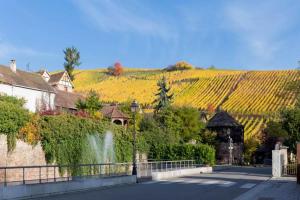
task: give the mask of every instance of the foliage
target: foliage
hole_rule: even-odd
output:
[[[194,66],[184,61],[179,61],[181,62],[178,62],[174,65],[172,65],[166,68],[167,71],[171,71],[182,70],[189,70],[194,68]]]
[[[286,138],[288,137],[288,133],[283,129],[281,123],[279,122],[273,121],[269,121],[267,124],[267,126],[265,130],[265,134],[266,133],[268,137],[272,137],[279,138],[279,137]]]
[[[146,146],[144,147],[147,153],[147,149],[149,151],[151,146],[157,145],[160,144],[168,144],[173,142],[174,138],[172,138],[172,134],[169,138],[169,135],[165,132],[163,130],[160,126],[158,122],[151,116],[144,116],[139,124],[139,128],[140,134],[142,138],[141,141],[146,141],[145,144]]]
[[[254,158],[253,156],[255,152],[256,151],[259,144],[259,142],[256,138],[252,138],[247,140],[244,142],[244,162],[247,163],[254,163],[256,162],[252,159]]]
[[[201,134],[204,129],[204,124],[200,121],[199,117],[199,113],[196,109],[185,107],[179,108],[173,107],[169,107],[154,115],[145,115],[139,124],[139,130],[144,139],[148,149],[152,146],[156,146],[162,144],[176,144],[189,142],[193,140],[197,142],[201,142]]]
[[[25,99],[21,98],[17,98],[12,96],[4,95],[0,95],[0,102],[6,102],[11,103],[15,105],[20,107],[24,106],[25,102],[26,103]]]
[[[300,108],[298,107],[297,107],[293,109],[287,109],[281,112],[281,120],[282,128],[286,131],[288,135],[288,140],[287,138],[286,143],[291,151],[295,153],[296,153],[296,143],[300,141]]]
[[[169,107],[162,110],[154,116],[155,119],[162,132],[164,132],[165,140],[166,140],[170,143],[179,143],[181,140],[180,135],[183,127],[182,126],[182,119],[177,115],[176,114],[174,108],[170,107]]]
[[[122,66],[121,63],[117,62],[116,62],[112,68],[111,66],[107,68],[108,72],[108,74],[116,76],[120,76],[123,72],[124,71]]]
[[[100,98],[97,92],[93,91],[95,90],[90,90],[88,94],[88,95],[85,100],[79,99],[76,103],[76,108],[80,110],[86,111],[92,116],[99,116],[95,118],[103,118],[99,115],[99,111],[102,107],[102,103],[100,102]]]
[[[267,137],[266,140],[266,145],[273,146],[278,141],[282,142],[286,145],[288,146],[290,151],[295,153],[296,151],[296,144],[300,139],[300,108],[296,107],[295,108],[291,108],[283,110],[280,112],[279,121],[272,121],[268,122],[265,131]]]
[[[157,112],[161,110],[170,106],[172,98],[173,98],[173,94],[167,94],[170,92],[170,88],[167,85],[166,78],[163,76],[157,83],[158,89],[158,93],[156,94],[157,98],[153,103],[157,104],[154,107],[155,111]]]
[[[89,135],[95,135],[101,138],[103,138],[106,131],[109,130],[113,132],[115,145],[116,159],[117,162],[127,162],[131,160],[132,151],[131,134],[124,132],[123,128],[117,126],[105,121],[99,121],[87,118],[80,118],[73,115],[63,114],[56,116],[43,116],[40,121],[40,128],[42,141],[41,141],[45,154],[47,162],[51,163],[55,162],[60,165],[66,164],[71,165],[89,162],[96,162],[95,155],[92,153],[86,150],[90,144],[86,142]],[[72,171],[72,173],[77,173],[76,171]]]
[[[80,65],[80,53],[77,48],[73,47],[69,48],[67,48],[63,51],[65,55],[64,59],[65,59],[64,67],[65,69],[68,73],[72,81],[74,80],[74,77],[73,72],[75,67]]]
[[[14,97],[0,96],[0,132],[1,134],[5,134],[7,137],[7,145],[8,151],[12,151],[15,147],[17,134],[21,127],[24,126],[29,119],[29,111],[23,108],[22,105],[24,103],[23,100],[20,100]]]
[[[211,70],[216,70],[217,68],[213,65],[210,66],[206,69]]]
[[[101,100],[105,102],[116,102],[121,103],[135,99],[142,105],[146,106],[149,110],[153,109],[152,104],[156,97],[152,94],[157,93],[157,81],[164,75],[167,79],[171,88],[170,93],[174,94],[172,101],[172,106],[190,106],[200,110],[207,111],[210,103],[215,109],[222,103],[221,108],[226,110],[245,126],[245,139],[259,136],[268,121],[274,117],[278,112],[284,108],[293,107],[296,102],[296,96],[294,92],[284,90],[290,82],[294,82],[299,79],[299,71],[295,70],[269,71],[248,71],[226,70],[196,70],[196,69],[180,71],[150,70],[138,69],[125,71],[126,76],[115,77],[106,75],[106,70],[94,69],[96,70],[81,70],[76,75],[75,86],[76,90],[83,92],[93,89],[101,95]],[[229,98],[223,102],[223,101],[230,94]]]
[[[213,147],[205,144],[192,145],[190,144],[172,144],[166,145],[162,144],[162,145],[153,146],[151,147],[149,155],[148,155],[150,159],[161,160],[196,160],[197,163],[212,165],[215,163],[215,151]]]
[[[217,134],[216,132],[212,132],[206,129],[207,130],[202,131],[200,135],[201,141],[201,143],[206,144],[213,146],[216,146],[216,138]]]
[[[39,115],[35,114],[33,114],[30,119],[19,131],[18,138],[19,138],[28,143],[32,145],[35,145],[41,140],[39,123],[40,117]]]
[[[200,139],[200,135],[198,134],[202,131],[201,130],[205,128],[205,124],[200,121],[200,114],[197,109],[190,107],[179,107],[174,109],[174,115],[180,118],[179,122],[181,122],[180,125],[180,135],[182,139],[183,142],[188,142],[192,140],[196,140],[199,141]]]

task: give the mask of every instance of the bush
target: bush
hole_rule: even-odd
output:
[[[189,70],[194,68],[194,66],[184,61],[179,61],[181,62],[178,62],[174,65],[172,65],[166,68],[167,71],[171,71],[184,70]]]
[[[75,165],[81,163],[94,163],[98,162],[95,153],[90,151],[91,146],[88,141],[88,136],[94,136],[103,140],[105,132],[109,130],[113,133],[114,139],[116,162],[129,162],[132,158],[132,142],[131,133],[125,132],[123,128],[106,121],[93,120],[93,119],[77,117],[73,115],[63,114],[62,115],[42,116],[40,122],[41,142],[44,150],[47,162],[50,163],[54,162],[60,165]]]
[[[124,70],[122,65],[120,64],[122,63],[117,62],[113,65],[115,66],[111,66],[107,68],[107,72],[109,75],[118,76],[122,75]]]
[[[16,143],[16,139],[18,132],[20,129],[22,127],[27,123],[30,117],[29,116],[29,111],[23,108],[24,100],[18,99],[14,97],[2,96],[0,96],[0,132],[1,134],[5,134],[7,137],[7,145],[8,151],[12,151],[15,147]]]
[[[199,164],[203,164],[214,165],[215,161],[215,149],[211,146],[204,144],[193,145],[191,144],[173,144],[168,145],[162,145],[152,146],[150,149],[149,156],[148,154],[149,159],[162,160],[194,160]]]

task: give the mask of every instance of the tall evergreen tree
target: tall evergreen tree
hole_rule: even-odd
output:
[[[64,67],[65,69],[68,73],[72,81],[74,80],[74,78],[73,71],[75,67],[80,65],[81,64],[79,60],[80,60],[80,53],[77,48],[73,47],[69,48],[67,48],[63,51],[65,55],[64,59],[65,59]]]
[[[171,103],[172,97],[173,99],[173,94],[168,94],[170,91],[170,87],[167,86],[167,82],[165,77],[163,76],[157,83],[158,89],[158,93],[156,94],[157,98],[153,103],[156,104],[154,108],[156,113],[161,110],[168,107]]]

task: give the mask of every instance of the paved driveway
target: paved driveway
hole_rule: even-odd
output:
[[[233,199],[248,191],[253,188],[258,184],[270,178],[271,174],[271,168],[235,167],[230,169],[217,171],[210,174],[199,174],[166,180],[158,181],[153,181],[130,185],[126,185],[97,190],[93,190],[53,196],[40,199],[47,200],[65,200],[69,199],[76,200],[92,200],[96,199],[103,200],[110,200],[115,199],[130,200],[141,199],[150,200],[154,199],[173,200],[200,200],[198,199],[209,200],[220,199],[225,200]]]

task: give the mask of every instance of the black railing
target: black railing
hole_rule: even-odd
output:
[[[20,166],[4,167],[0,167],[0,184],[7,185],[34,184],[54,182],[67,181],[73,180],[77,178],[88,177],[102,177],[121,176],[130,175],[132,170],[131,163],[107,163],[105,164],[89,164],[67,165],[52,165],[30,166]]]

